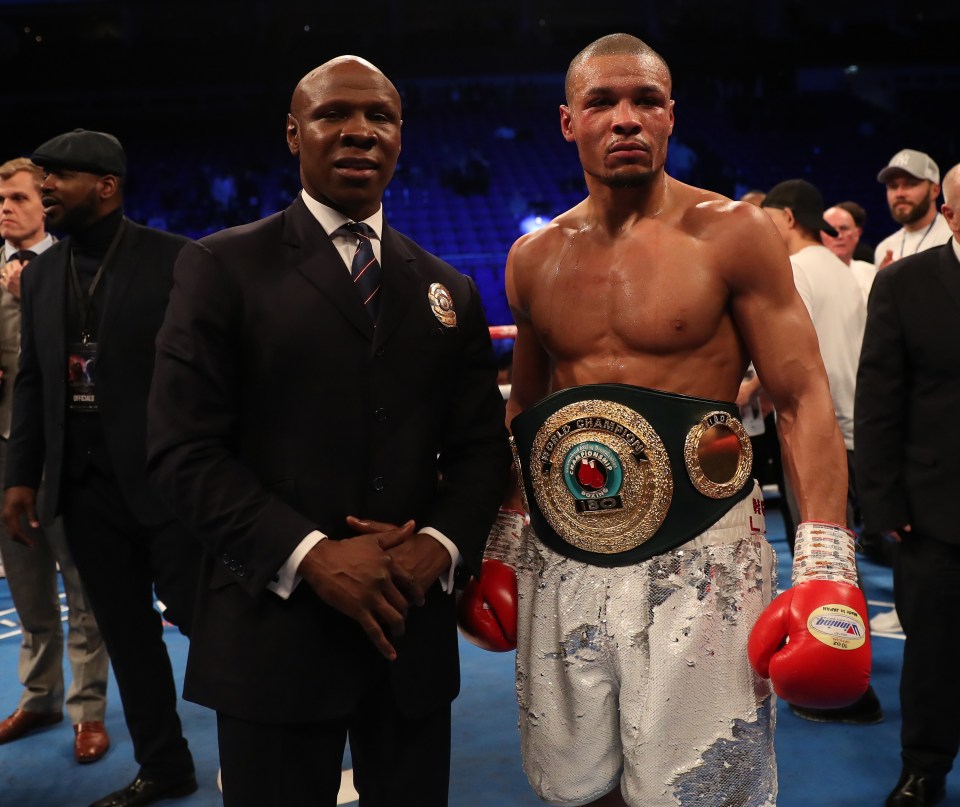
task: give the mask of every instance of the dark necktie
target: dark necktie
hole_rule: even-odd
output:
[[[351,276],[360,298],[372,321],[377,322],[382,270],[374,255],[371,242],[374,232],[369,225],[362,223],[350,223],[338,228],[337,232],[342,233],[346,232],[357,239],[356,251],[352,259]]]
[[[8,261],[19,260],[24,265],[37,256],[35,252],[28,250],[21,250],[21,251],[14,253],[9,257]]]

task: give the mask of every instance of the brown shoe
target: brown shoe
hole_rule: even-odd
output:
[[[19,739],[34,729],[55,724],[63,720],[62,712],[52,713],[46,713],[32,712],[21,709],[17,709],[14,713],[0,723],[0,744],[6,743]]]
[[[74,725],[75,738],[74,747],[74,755],[77,762],[83,764],[95,762],[102,758],[110,747],[110,742],[108,734],[102,721],[89,721]]]

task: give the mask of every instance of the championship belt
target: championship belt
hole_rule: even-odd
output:
[[[543,542],[565,556],[600,567],[631,565],[676,547],[705,531],[753,489],[746,485],[752,467],[752,447],[734,404],[621,384],[595,384],[564,389],[547,397],[512,419],[513,446],[532,527]]]

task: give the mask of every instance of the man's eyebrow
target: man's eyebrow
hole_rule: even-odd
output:
[[[608,93],[613,91],[612,87],[605,85],[596,85],[585,89],[583,94],[587,96],[592,95],[603,94]]]

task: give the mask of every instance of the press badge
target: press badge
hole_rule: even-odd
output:
[[[88,412],[94,412],[98,410],[96,398],[95,379],[95,358],[97,345],[94,341],[84,343],[73,343],[68,346],[68,364],[67,393],[68,407],[71,411]]]

